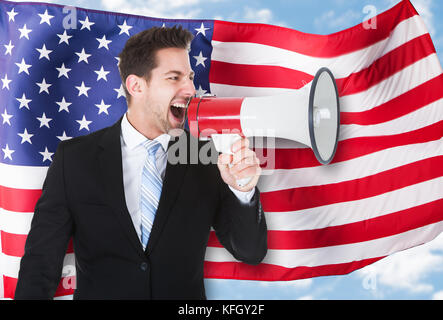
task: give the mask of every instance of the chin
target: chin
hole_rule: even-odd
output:
[[[169,122],[166,128],[165,132],[170,135],[176,137],[181,135],[182,133],[183,135],[185,122],[184,120],[181,124],[175,121],[174,120],[174,124],[172,124]]]
[[[168,133],[170,136],[175,137],[181,136],[184,132],[184,128],[183,128],[184,126],[180,128],[174,128],[169,130]]]

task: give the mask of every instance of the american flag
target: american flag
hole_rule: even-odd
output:
[[[311,150],[295,142],[278,140],[275,150],[275,169],[260,178],[261,199],[268,226],[268,254],[259,266],[250,266],[237,261],[219,244],[213,232],[209,240],[205,262],[205,276],[209,278],[246,279],[270,281],[293,280],[318,276],[344,274],[365,266],[393,253],[430,241],[443,230],[443,142],[443,73],[429,34],[411,3],[406,0],[374,18],[377,27],[367,22],[334,34],[322,36],[264,24],[244,24],[213,20],[181,20],[159,19],[38,3],[16,3],[0,0],[0,144],[0,229],[1,235],[0,272],[3,282],[3,297],[13,298],[20,262],[35,203],[40,196],[42,183],[59,141],[88,133],[113,124],[127,110],[117,66],[117,57],[128,37],[152,26],[169,26],[180,24],[195,34],[190,53],[190,62],[196,74],[195,85],[199,94],[212,93],[218,96],[267,96],[298,89],[309,83],[320,66],[330,68],[337,79],[342,110],[339,143],[334,161],[329,166],[319,166]],[[73,293],[74,255],[71,247],[67,253],[61,281],[56,296],[65,296]],[[255,145],[256,154],[266,155],[266,151]]]

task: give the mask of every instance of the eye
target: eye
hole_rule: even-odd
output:
[[[167,79],[175,81],[179,80],[179,77],[178,76],[172,76]]]

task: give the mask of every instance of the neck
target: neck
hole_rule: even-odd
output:
[[[149,139],[152,140],[164,133],[159,131],[161,130],[156,129],[156,126],[152,124],[152,118],[145,114],[141,112],[137,112],[137,109],[133,108],[129,108],[126,115],[129,122],[135,129]]]

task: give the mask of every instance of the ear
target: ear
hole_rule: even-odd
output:
[[[136,97],[140,96],[144,92],[146,85],[146,83],[144,79],[135,75],[131,74],[126,78],[125,84],[128,91],[131,96],[136,98]]]

